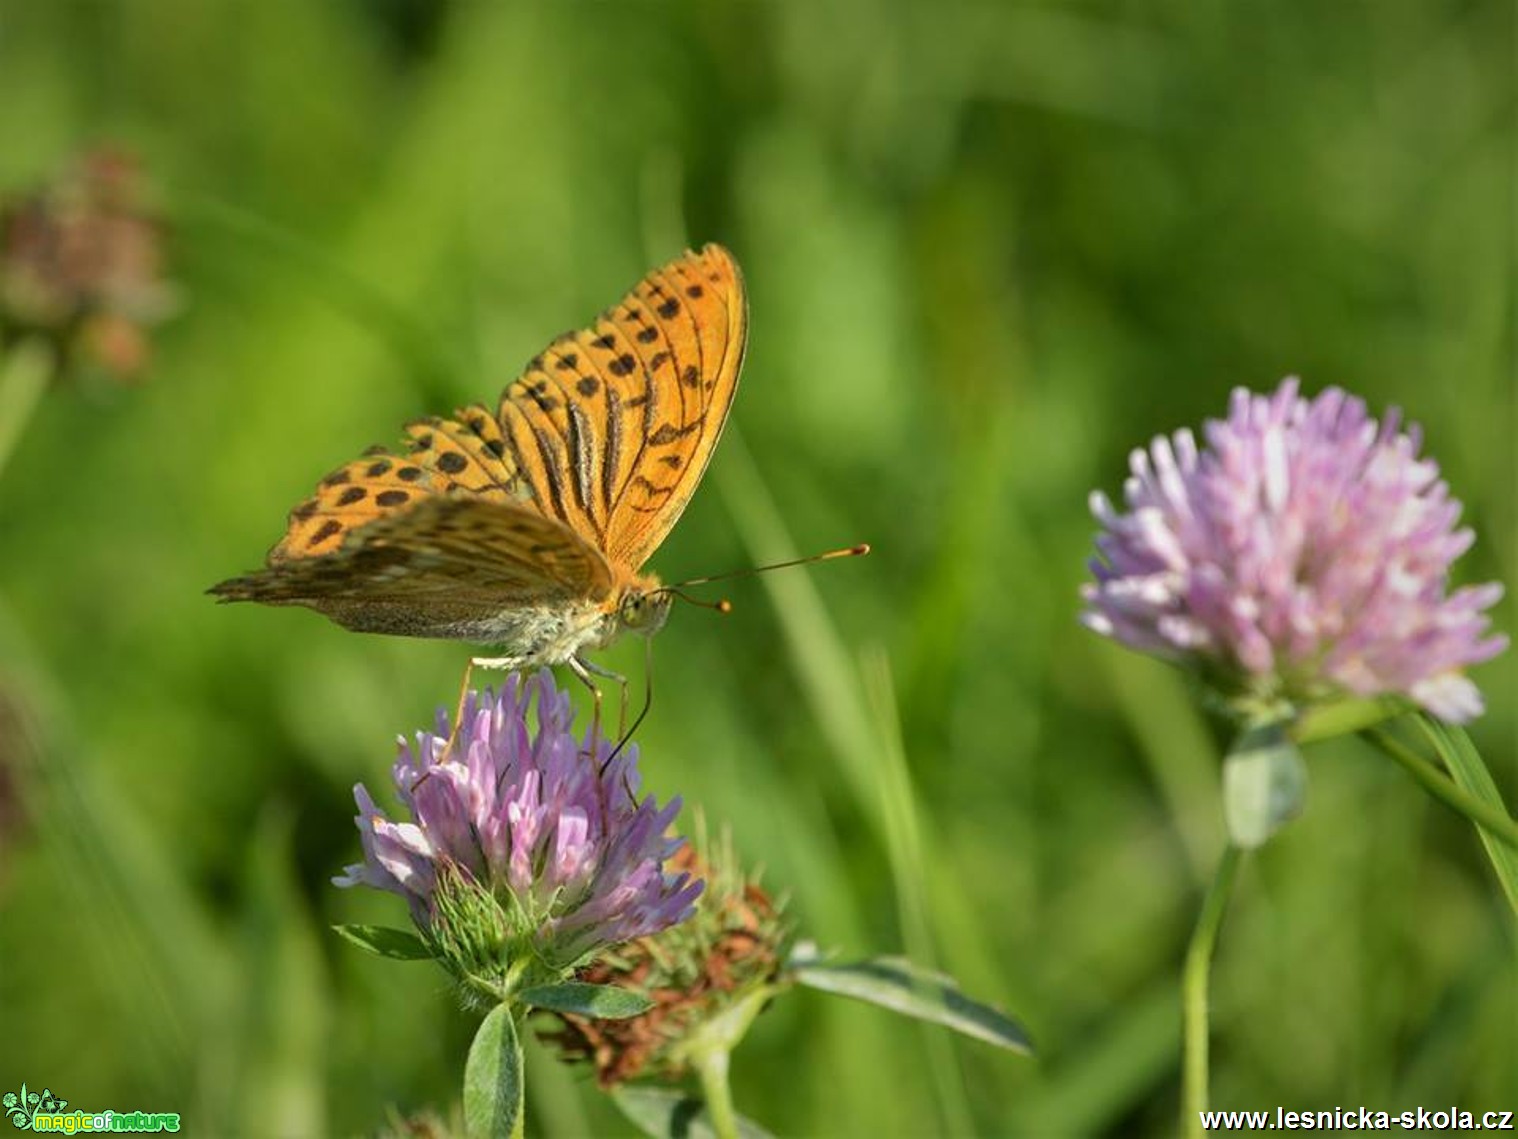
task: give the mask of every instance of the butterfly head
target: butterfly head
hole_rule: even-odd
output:
[[[651,636],[662,628],[666,621],[674,596],[667,590],[656,585],[631,585],[623,592],[617,608],[617,623],[620,631],[635,632],[645,636]]]

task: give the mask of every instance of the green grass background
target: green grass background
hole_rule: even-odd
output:
[[[1235,0],[888,6],[859,3],[429,3],[424,0],[0,0],[0,188],[22,189],[102,139],[132,147],[160,185],[186,308],[161,334],[149,382],[132,390],[53,389],[0,477],[0,787],[0,1088],[49,1087],[83,1109],[180,1110],[192,1135],[350,1136],[455,1096],[471,1026],[434,968],[368,959],[326,930],[333,921],[400,921],[398,901],[336,890],[327,880],[358,852],[351,785],[383,786],[394,740],[455,695],[463,647],[351,635],[306,612],[214,607],[207,585],[255,566],[316,478],[413,417],[492,396],[551,335],[584,322],[654,264],[709,239],[734,249],[752,290],[751,350],[730,426],[703,486],[651,567],[671,580],[867,539],[870,559],[724,585],[732,617],[682,607],[655,643],[656,703],[640,734],[647,784],[726,823],[810,936],[849,955],[907,950],[1028,1023],[1040,1056],[1016,1057],[818,994],[792,995],[765,1014],[734,1061],[739,1108],[783,1135],[1168,1135],[1178,1106],[1179,959],[1222,837],[1217,795],[1220,736],[1172,670],[1103,643],[1075,622],[1092,532],[1087,492],[1119,489],[1130,447],[1223,411],[1231,386],[1341,385],[1418,420],[1480,539],[1459,580],[1514,579],[1514,10],[1497,0],[1386,5]],[[1346,740],[1312,749],[1309,811],[1246,867],[1220,943],[1215,990],[1215,1105],[1518,1108],[1514,924],[1474,835],[1381,756]],[[530,1054],[530,1134],[627,1134],[584,1078]],[[1512,654],[1477,671],[1491,708],[1473,733],[1511,804],[1515,798]],[[636,643],[602,659],[640,677]]]

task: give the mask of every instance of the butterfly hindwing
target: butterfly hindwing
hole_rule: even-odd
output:
[[[365,600],[379,605],[399,601],[412,604],[433,594],[454,600],[479,599],[495,606],[605,597],[613,580],[603,557],[562,524],[520,504],[465,497],[434,496],[348,532],[339,549],[322,557],[285,560],[249,575],[222,583],[213,590],[225,599],[304,604],[330,599]]]

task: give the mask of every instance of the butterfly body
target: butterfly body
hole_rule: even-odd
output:
[[[558,337],[505,389],[495,410],[480,404],[406,424],[410,448],[401,454],[378,448],[334,471],[290,515],[286,534],[270,552],[265,568],[212,587],[221,600],[307,606],[356,631],[461,640],[501,647],[491,664],[514,668],[579,661],[582,651],[605,647],[626,631],[651,634],[664,624],[671,598],[641,567],[682,512],[720,435],[736,386],[746,338],[746,305],[740,273],[726,250],[710,245],[654,271],[589,328]]]
[[[657,578],[650,575],[631,580],[622,590],[603,599],[564,599],[524,605],[507,596],[495,599],[485,596],[464,600],[439,600],[422,607],[374,602],[359,596],[268,596],[256,581],[236,579],[224,584],[224,592],[245,591],[243,599],[281,605],[302,605],[316,610],[350,631],[462,641],[502,647],[504,655],[491,661],[496,667],[516,669],[561,664],[578,657],[583,650],[605,648],[628,631],[650,636],[663,627],[670,605],[670,596],[662,592]]]
[[[391,608],[368,606],[360,602],[324,602],[309,605],[351,631],[454,640],[498,646],[508,650],[497,667],[516,669],[561,664],[578,657],[583,650],[606,648],[628,630],[650,635],[658,629],[653,626],[634,627],[621,619],[621,604],[609,606],[588,602],[523,606],[506,605],[491,613],[468,608],[453,612],[442,606],[421,620]]]

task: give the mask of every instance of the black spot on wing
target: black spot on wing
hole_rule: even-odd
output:
[[[343,528],[336,520],[329,519],[311,535],[307,542],[308,548],[318,545],[335,535]]]
[[[648,437],[648,442],[653,445],[660,446],[667,445],[700,429],[705,416],[696,419],[682,426],[666,423],[662,425]]]

